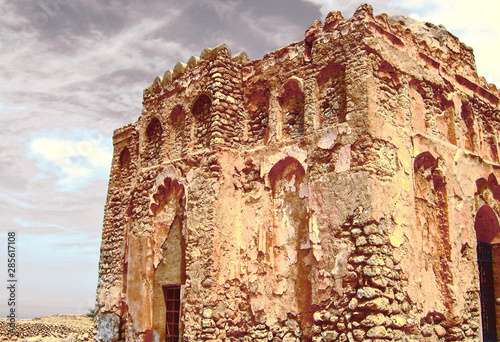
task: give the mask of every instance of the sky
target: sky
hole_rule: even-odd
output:
[[[345,0],[187,0],[178,1],[158,0],[14,0],[0,0],[0,277],[0,317],[7,317],[7,232],[16,231],[16,313],[18,318],[30,318],[55,314],[88,313],[94,306],[102,224],[112,152],[112,130],[139,119],[141,113],[142,92],[153,80],[180,61],[185,63],[192,55],[199,56],[204,48],[226,43],[234,55],[244,50],[253,60],[292,42],[304,39],[304,31],[316,20],[323,21],[330,10],[338,10],[348,19],[363,1]],[[375,0],[371,3],[375,14],[386,13],[405,15],[444,26],[466,44],[474,49],[479,75],[500,86],[500,72],[496,60],[500,54],[500,22],[497,18],[500,8],[497,0],[395,0],[391,1]]]

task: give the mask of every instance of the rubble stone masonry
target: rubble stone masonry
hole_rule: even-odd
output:
[[[490,323],[480,299],[482,292],[476,247],[480,241],[492,247],[493,276],[500,293],[500,236],[499,91],[477,75],[472,50],[441,27],[397,15],[373,15],[371,6],[361,5],[350,19],[343,19],[339,12],[330,12],[323,25],[317,20],[306,32],[304,41],[293,43],[252,62],[243,52],[233,56],[225,45],[206,50],[159,77],[144,91],[143,112],[137,121],[114,131],[114,153],[104,220],[96,308],[97,340],[102,341],[373,341],[392,340],[397,341],[480,340]],[[168,295],[178,288],[177,310],[169,306]]]

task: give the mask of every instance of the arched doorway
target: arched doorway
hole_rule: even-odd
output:
[[[482,325],[483,341],[497,341],[497,326],[496,313],[495,290],[495,270],[498,266],[498,255],[497,250],[500,246],[500,227],[494,211],[487,205],[483,205],[478,211],[475,218],[475,227],[477,242],[477,251],[480,286],[481,316]]]
[[[153,255],[154,277],[153,294],[154,298],[153,309],[153,325],[159,336],[161,341],[171,342],[178,341],[182,333],[182,298],[183,286],[186,280],[185,241],[184,231],[185,219],[185,197],[184,186],[176,180],[166,177],[158,187],[152,198],[150,208],[153,224]]]

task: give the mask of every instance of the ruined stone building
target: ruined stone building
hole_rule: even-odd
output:
[[[243,52],[233,56],[225,45],[206,50],[158,78],[144,91],[143,112],[137,121],[114,131],[114,152],[103,230],[96,309],[97,339],[103,341],[264,341],[467,340],[496,339],[497,306],[494,291],[500,292],[500,236],[499,91],[477,75],[472,50],[441,27],[396,15],[373,15],[371,8],[363,4],[350,19],[343,19],[339,12],[331,12],[322,25],[318,20],[307,30],[303,41],[292,43],[257,60],[249,60]]]

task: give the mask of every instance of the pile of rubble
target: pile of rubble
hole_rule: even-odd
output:
[[[60,341],[69,342],[92,341],[93,331],[93,323],[92,319],[84,315],[57,315],[49,317],[37,318],[30,320],[17,320],[15,323],[15,334],[9,332],[10,328],[6,319],[0,320],[0,341],[27,341],[31,342],[46,341]]]

